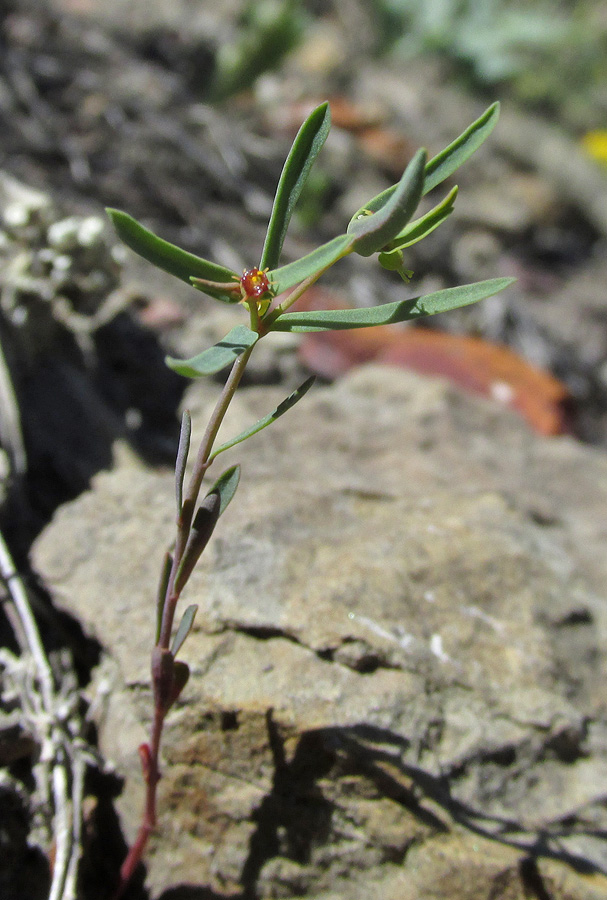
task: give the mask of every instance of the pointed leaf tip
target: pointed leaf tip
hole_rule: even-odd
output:
[[[171,649],[171,654],[175,657],[186,639],[191,630],[198,607],[194,604],[187,607],[183,615],[177,631],[174,637]]]
[[[276,320],[273,328],[278,331],[309,332],[331,330],[341,330],[397,323],[440,313],[471,304],[490,297],[512,284],[517,279],[509,278],[497,278],[467,285],[453,287],[420,297],[402,300],[374,307],[285,313]]]
[[[218,515],[221,516],[231,501],[235,493],[239,483],[241,469],[240,465],[234,465],[226,470],[217,480],[209,492],[209,494],[218,494],[220,499],[219,511]]]
[[[426,167],[423,193],[426,194],[452,174],[480,147],[489,136],[498,122],[500,107],[499,102],[495,102],[476,120],[449,145],[429,161]]]
[[[420,149],[411,160],[393,194],[381,208],[369,215],[362,214],[348,225],[348,232],[355,237],[354,251],[365,257],[379,251],[393,239],[411,219],[421,199],[424,180],[424,172],[427,156],[425,149]]]
[[[307,179],[311,168],[326,139],[330,129],[330,112],[328,102],[324,102],[311,113],[301,126],[286,160],[277,188],[259,268],[275,268],[278,264],[286,232],[295,206]]]
[[[190,253],[159,237],[141,224],[127,213],[108,207],[106,211],[110,218],[119,237],[129,248],[155,266],[179,278],[189,284],[192,277],[196,277],[214,282],[230,282],[235,274],[231,270]],[[216,299],[232,303],[239,299],[235,294],[217,290],[205,291]]]

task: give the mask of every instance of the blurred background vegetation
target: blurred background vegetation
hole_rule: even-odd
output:
[[[561,121],[566,128],[578,131],[597,129],[607,122],[607,5],[597,0],[562,0],[558,2],[522,2],[518,0],[484,0],[483,4],[469,0],[369,0],[368,5],[345,1],[332,6],[312,0],[251,0],[235,10],[233,33],[216,53],[211,95],[217,100],[250,86],[254,78],[278,65],[283,57],[304,42],[310,24],[337,17],[351,38],[351,52],[394,61],[434,56],[447,64],[446,76],[478,93],[511,99]]]
[[[424,53],[433,53],[450,61],[454,77],[468,81],[477,89],[494,93],[499,88],[501,93],[527,105],[533,105],[575,127],[591,127],[599,115],[607,114],[607,6],[596,2],[542,2],[528,3],[509,0],[485,0],[481,4],[465,0],[373,0],[378,14],[378,53],[411,58]]]

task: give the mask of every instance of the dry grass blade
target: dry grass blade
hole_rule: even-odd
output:
[[[5,607],[22,654],[18,658],[6,650],[0,650],[0,663],[3,669],[3,691],[8,690],[18,698],[23,726],[33,735],[40,749],[39,760],[34,767],[37,802],[44,807],[51,825],[55,854],[49,900],[74,900],[77,896],[77,875],[81,849],[81,828],[85,770],[92,757],[81,734],[81,725],[78,714],[79,697],[74,678],[63,677],[57,685],[38,630],[24,585],[16,569],[4,540],[0,534],[0,576],[6,587]]]

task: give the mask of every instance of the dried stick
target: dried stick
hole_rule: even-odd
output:
[[[19,698],[25,727],[33,732],[40,747],[40,759],[34,768],[38,790],[47,805],[52,806],[52,831],[56,854],[48,900],[76,900],[78,864],[81,852],[81,827],[85,769],[92,756],[84,741],[78,734],[77,710],[79,697],[71,683],[65,679],[57,692],[51,667],[45,652],[23,583],[15,567],[4,539],[0,533],[0,576],[8,589],[7,612],[21,650],[21,659],[16,658],[6,650],[0,651],[0,661],[4,666],[5,678]]]

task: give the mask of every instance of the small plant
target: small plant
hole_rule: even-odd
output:
[[[325,141],[330,127],[330,111],[326,102],[313,111],[298,132],[281,174],[259,264],[239,274],[183,250],[157,237],[121,210],[107,210],[121,239],[140,256],[221,302],[241,303],[248,311],[248,323],[235,326],[222,340],[189,360],[166,359],[168,367],[186,377],[195,378],[230,370],[199,447],[187,487],[184,482],[191,427],[188,411],[183,416],[175,473],[177,521],[173,548],[165,553],[158,593],[155,642],[152,654],[153,719],[150,740],[139,748],[146,789],[146,799],[139,834],[121,869],[121,879],[115,897],[120,898],[143,855],[149,836],[156,824],[156,789],[159,778],[159,751],[165,718],[190,677],[187,663],[177,657],[191,629],[198,606],[188,605],[175,632],[174,623],[179,599],[219,519],[233,497],[239,481],[239,466],[225,470],[200,500],[204,477],[219,454],[259,432],[293,407],[306,394],[314,379],[308,379],[271,412],[244,431],[216,447],[218,431],[257,342],[274,331],[303,332],[356,328],[400,322],[453,309],[489,297],[509,285],[513,279],[498,278],[373,307],[317,311],[289,311],[310,286],[330,267],[352,252],[367,257],[377,254],[381,265],[400,274],[405,283],[411,274],[404,269],[404,250],[432,232],[451,213],[457,192],[456,186],[428,212],[413,220],[420,199],[452,174],[486,139],[498,121],[498,104],[493,105],[449,146],[428,162],[425,150],[417,151],[399,182],[368,201],[352,218],[345,232],[295,261],[279,267],[280,254],[290,219],[311,167]]]

